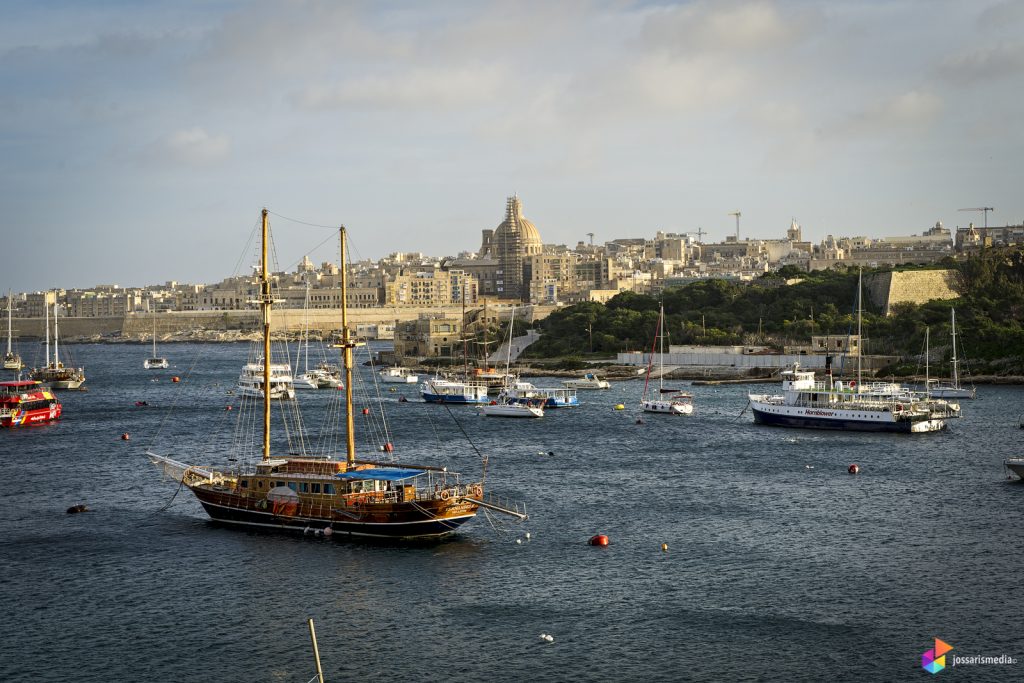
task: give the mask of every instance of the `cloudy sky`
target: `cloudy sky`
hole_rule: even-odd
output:
[[[829,234],[882,236],[919,233],[940,220],[949,228],[985,221],[982,213],[957,209],[990,206],[990,226],[1024,221],[1020,166],[1024,143],[1024,2],[1000,0],[801,0],[658,2],[607,1],[409,2],[318,0],[3,0],[0,35],[0,288],[22,291],[105,283],[136,286],[172,280],[207,283],[246,269],[253,257],[244,246],[263,206],[271,210],[279,266],[291,268],[308,250],[316,261],[332,258],[337,246],[325,226],[346,223],[358,256],[374,259],[397,250],[442,256],[479,248],[481,230],[501,223],[506,197],[516,192],[547,244],[651,236],[657,231],[706,231],[705,239],[720,240],[736,230],[731,211],[741,210],[741,237],[781,237],[794,217],[814,242]]]

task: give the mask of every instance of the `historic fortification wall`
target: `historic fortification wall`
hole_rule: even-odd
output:
[[[926,271],[896,271],[878,274],[865,279],[866,297],[876,306],[884,310],[886,315],[891,314],[893,306],[902,303],[922,304],[935,299],[943,300],[954,299],[959,296],[953,288],[957,274],[955,270],[928,270]]]
[[[170,336],[201,338],[204,331],[249,334],[259,331],[260,319],[258,311],[201,311],[196,312],[170,312],[155,314],[137,314],[124,317],[61,318],[59,322],[61,339],[105,338],[112,340],[147,340],[151,338],[155,319],[158,338]],[[367,308],[351,309],[348,313],[349,328],[356,329],[361,325],[392,325],[397,321],[415,320],[422,314],[444,314],[457,318],[464,312],[460,306],[428,308]],[[298,309],[275,309],[271,319],[273,332],[298,332],[303,328],[307,313]],[[340,329],[340,311],[323,309],[308,311],[310,332],[323,334]],[[19,338],[43,338],[45,334],[45,321],[41,318],[16,318],[15,323],[15,336]],[[554,306],[532,306],[532,315],[535,320],[542,319],[552,311]],[[503,310],[501,317],[507,317],[508,313]]]

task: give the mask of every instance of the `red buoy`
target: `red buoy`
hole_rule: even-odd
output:
[[[180,377],[176,376],[174,376],[170,379],[173,383],[177,383],[180,382]]]
[[[594,536],[589,539],[588,544],[594,546],[609,546],[609,539],[607,535],[599,534]]]
[[[234,408],[230,405],[228,405],[225,407],[225,411],[232,411],[233,409]]]
[[[364,415],[368,415],[369,413],[369,409],[367,408],[363,408],[362,410],[362,414]]]
[[[848,468],[848,473],[851,474],[858,474],[859,472],[859,466],[856,464],[851,464]]]
[[[130,436],[128,432],[124,432],[123,434],[122,432],[121,439],[124,440],[129,440]]]
[[[394,451],[393,450],[393,444],[389,442],[384,444],[384,451],[389,453]]]

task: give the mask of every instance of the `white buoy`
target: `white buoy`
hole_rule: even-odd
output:
[[[333,534],[333,529],[330,527],[326,527],[323,529],[323,533],[325,537],[329,537]]]
[[[549,642],[549,643],[554,641],[554,637],[552,635],[548,634],[544,636],[545,641]]]
[[[531,536],[530,532],[526,532],[525,535],[525,537],[528,541],[531,537]]]
[[[517,544],[522,544],[522,540],[517,538],[516,541]]]

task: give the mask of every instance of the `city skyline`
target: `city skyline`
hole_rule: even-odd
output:
[[[1019,223],[1024,217],[1015,171],[1024,134],[1016,124],[1024,108],[1018,85],[1024,70],[1024,5],[1017,2],[901,2],[639,2],[390,4],[386,3],[160,2],[8,3],[0,64],[0,168],[3,206],[1,290],[27,291],[115,284],[133,288],[173,280],[205,284],[249,270],[242,249],[263,205],[272,210],[280,268],[289,269],[316,243],[313,261],[337,259],[330,229],[306,225],[349,225],[355,258],[378,259],[396,250],[442,256],[479,249],[481,230],[498,227],[506,196],[517,192],[545,243],[596,242],[702,229],[708,242],[733,235],[740,210],[740,238],[781,239],[792,218],[803,226],[805,240],[817,242],[829,235],[918,235],[940,220],[948,227]],[[989,206],[990,215],[958,209]]]

